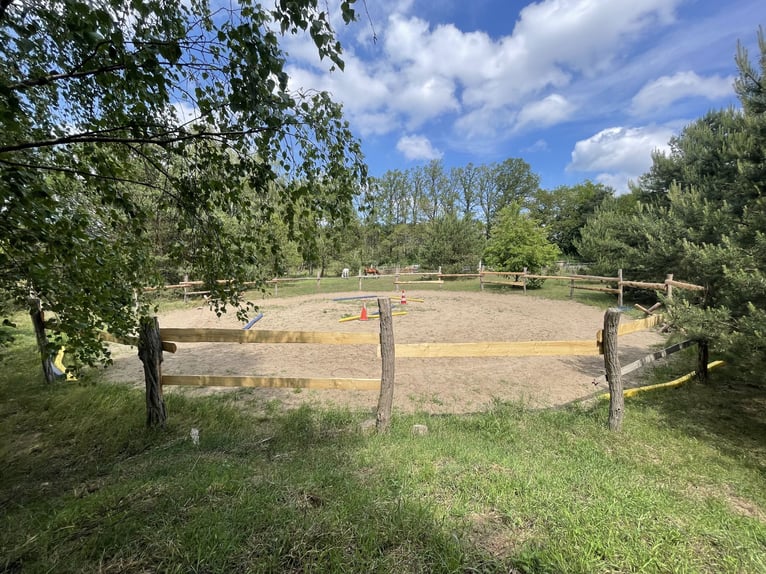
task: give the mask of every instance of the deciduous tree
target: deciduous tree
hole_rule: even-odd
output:
[[[139,319],[132,306],[133,294],[149,283],[161,283],[151,252],[149,235],[154,210],[167,211],[178,230],[178,242],[172,252],[179,265],[195,270],[222,305],[241,305],[239,294],[245,279],[259,279],[259,253],[279,249],[278,244],[256,246],[248,231],[268,224],[277,202],[289,215],[306,202],[330,219],[343,216],[366,175],[359,148],[337,106],[326,93],[303,94],[290,91],[279,35],[305,33],[311,36],[319,54],[333,67],[342,68],[341,50],[332,30],[326,3],[315,0],[278,0],[272,10],[253,0],[241,0],[227,8],[212,8],[206,0],[178,1],[73,0],[29,2],[22,0],[0,3],[0,292],[20,300],[32,293],[58,315],[58,328],[79,361],[87,363],[108,359],[108,353],[95,334],[102,328],[124,335],[135,330]],[[340,1],[343,19],[353,19],[353,0]],[[137,192],[139,188],[154,190],[156,201],[148,204]],[[270,185],[278,179],[284,182],[275,197]],[[313,195],[319,185],[333,192]],[[139,315],[150,311],[142,304]]]

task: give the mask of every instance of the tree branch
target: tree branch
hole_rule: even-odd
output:
[[[89,70],[66,72],[52,73],[46,76],[31,79],[27,79],[7,87],[11,90],[23,91],[29,88],[47,85],[59,80],[79,78],[97,74],[126,69],[126,64],[114,64],[98,68]]]
[[[133,184],[157,190],[162,191],[162,187],[146,182],[124,178],[120,178],[98,174],[94,174],[86,171],[58,166],[31,164],[5,160],[0,158],[0,163],[11,166],[25,168],[47,171],[59,172],[64,173],[108,181]]]
[[[46,140],[27,142],[4,146],[0,146],[0,154],[29,149],[57,147],[63,145],[81,143],[145,144],[163,147],[179,142],[197,139],[224,139],[230,137],[238,137],[268,131],[268,127],[245,130],[219,131],[204,131],[171,135],[175,132],[168,132],[157,137],[113,137],[97,135],[91,132]]]

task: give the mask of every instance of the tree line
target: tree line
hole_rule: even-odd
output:
[[[447,170],[439,159],[407,170],[391,170],[377,178],[371,177],[364,193],[360,195],[352,220],[341,229],[328,229],[320,224],[316,228],[319,245],[316,251],[294,248],[292,266],[311,266],[332,275],[344,267],[420,265],[430,269],[442,268],[444,272],[457,272],[477,269],[480,261],[500,269],[521,270],[524,266],[538,271],[560,257],[579,258],[579,252],[575,244],[586,221],[604,201],[614,198],[614,190],[607,186],[589,181],[548,190],[540,188],[540,178],[522,158],[509,158],[501,162],[483,165],[469,164]],[[518,254],[509,259],[511,251]]]

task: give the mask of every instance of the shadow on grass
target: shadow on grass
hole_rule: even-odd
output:
[[[357,424],[361,415],[342,411],[315,411],[307,407],[268,417],[252,417],[217,401],[167,396],[170,424],[163,432],[144,429],[142,394],[119,386],[81,382],[50,387],[14,376],[0,378],[0,466],[0,572],[144,572],[148,571],[179,572],[404,572],[509,571],[509,567],[466,541],[461,530],[442,518],[430,502],[409,499],[399,491],[407,469],[364,461],[372,442],[380,439],[362,434]],[[199,444],[190,439],[190,429],[199,428]]]
[[[766,476],[766,386],[749,384],[732,380],[725,366],[710,373],[710,383],[704,384],[693,381],[680,387],[644,394],[632,400],[637,404],[648,406],[656,410],[662,418],[662,424],[673,432],[682,433],[708,443],[723,454],[739,459],[744,459],[743,463]]]

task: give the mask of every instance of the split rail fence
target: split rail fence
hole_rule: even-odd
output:
[[[625,288],[633,288],[663,291],[668,299],[673,299],[673,288],[697,291],[705,291],[705,286],[675,280],[673,274],[668,274],[663,282],[636,281],[624,279],[621,268],[614,277],[577,274],[567,275],[549,275],[529,273],[526,267],[520,271],[490,271],[482,269],[479,273],[443,273],[440,266],[436,271],[413,271],[406,267],[404,271],[397,268],[391,273],[365,274],[361,267],[357,276],[359,292],[363,290],[363,280],[392,278],[394,289],[398,290],[404,286],[425,286],[436,285],[440,288],[444,285],[445,279],[479,279],[482,292],[487,285],[498,286],[520,287],[526,295],[529,280],[539,279],[568,282],[570,290],[569,295],[573,299],[576,290],[593,291],[617,295],[617,306],[622,307]],[[163,289],[183,289],[184,303],[192,296],[209,294],[209,290],[205,290],[203,281],[190,281],[186,275],[183,282],[173,285],[166,285]],[[321,289],[322,276],[318,273],[316,277],[275,277],[265,283],[273,287],[275,296],[279,295],[280,284],[315,281],[317,292]],[[243,285],[255,285],[257,282],[248,282]],[[153,291],[157,288],[147,288],[147,291]],[[223,284],[225,279],[217,282]]]
[[[583,340],[444,343],[437,342],[396,344],[394,340],[390,298],[382,297],[377,299],[380,309],[380,333],[366,333],[217,329],[191,329],[161,328],[156,323],[159,359],[147,368],[147,361],[144,362],[147,385],[147,409],[150,403],[149,394],[152,381],[157,381],[154,391],[159,397],[153,404],[162,403],[162,387],[172,385],[193,386],[250,387],[351,390],[380,390],[376,421],[379,430],[385,430],[390,419],[394,385],[395,358],[467,358],[544,356],[593,356],[604,355],[606,375],[599,379],[610,384],[610,391],[619,384],[621,389],[620,376],[689,346],[695,342],[686,341],[654,353],[621,369],[616,355],[617,337],[658,326],[662,321],[662,315],[654,315],[619,325],[620,311],[613,308],[606,312],[604,329],[597,331],[595,339]],[[304,378],[263,376],[176,375],[161,373],[162,351],[174,353],[180,344],[201,342],[239,344],[267,343],[339,345],[375,345],[381,362],[381,379],[348,378]],[[116,339],[105,333],[103,339],[128,344],[138,344],[140,357],[142,345],[147,347],[146,339]],[[700,345],[700,377],[706,377],[707,347]]]

